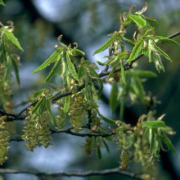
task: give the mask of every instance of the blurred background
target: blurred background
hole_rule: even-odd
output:
[[[20,68],[21,85],[19,89],[15,81],[13,85],[13,103],[18,106],[13,110],[17,113],[21,111],[24,107],[17,104],[27,99],[27,94],[32,95],[32,90],[39,90],[48,86],[43,82],[49,69],[43,71],[32,75],[33,70],[45,61],[54,51],[54,45],[58,44],[57,37],[62,34],[63,36],[62,42],[66,44],[77,42],[78,48],[86,53],[86,59],[94,62],[103,58],[109,52],[105,51],[93,57],[93,52],[99,47],[108,39],[107,35],[119,29],[119,17],[120,13],[127,12],[130,5],[136,5],[135,10],[140,10],[144,5],[148,1],[148,9],[145,15],[151,17],[156,17],[160,25],[156,30],[157,35],[168,36],[180,30],[180,0],[174,0],[168,1],[162,0],[73,0],[4,0],[6,7],[0,6],[0,21],[5,25],[8,20],[13,21],[15,26],[14,33],[19,40],[25,52],[20,52],[22,66]],[[115,144],[110,144],[111,155],[103,151],[103,159],[99,160],[95,155],[89,157],[82,153],[82,146],[85,141],[83,137],[74,137],[70,135],[62,134],[53,135],[53,145],[46,149],[43,147],[34,149],[34,152],[27,152],[23,142],[10,142],[9,159],[3,166],[5,168],[28,169],[35,169],[41,171],[77,171],[98,170],[119,167],[119,157],[120,153],[116,151]],[[173,61],[173,63],[163,59],[166,72],[158,73],[153,64],[149,64],[145,56],[139,60],[139,67],[145,70],[152,70],[158,74],[157,78],[148,79],[144,84],[145,89],[152,92],[161,103],[157,107],[157,112],[156,117],[166,114],[164,118],[165,123],[173,128],[176,134],[170,137],[179,155],[180,153],[180,62],[180,53],[179,46],[164,44],[164,50],[169,54]],[[159,179],[168,180],[173,180],[180,179],[180,156],[175,155],[170,151],[166,152],[161,152],[161,157],[155,169],[159,175]],[[127,123],[135,125],[140,115],[147,112],[139,105],[126,104],[124,117]],[[99,103],[101,115],[111,117],[116,117],[116,113],[112,114],[108,106],[111,86],[107,84],[103,92],[102,99]],[[51,179],[60,179],[64,180],[69,179],[77,180],[79,179],[86,180],[119,179],[128,180],[129,178],[118,175],[108,175],[103,177],[97,176],[82,178],[68,177],[48,178]],[[31,175],[18,175],[3,175],[0,179],[9,180],[34,180],[39,179],[35,176]],[[19,134],[22,127],[22,122],[15,122],[16,129],[15,133]],[[141,170],[131,164],[129,172],[141,172]],[[134,29],[128,29],[129,31],[126,35],[127,38],[131,38]],[[173,39],[180,43],[180,36]],[[58,84],[58,79],[54,78],[53,83]]]

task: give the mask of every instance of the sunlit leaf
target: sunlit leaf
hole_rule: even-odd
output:
[[[110,96],[109,101],[110,107],[113,113],[115,110],[116,110],[119,104],[119,100],[117,100],[118,91],[118,87],[117,83],[113,83],[113,84]]]
[[[82,51],[78,49],[71,49],[71,53],[72,52],[74,56],[85,56],[85,53]]]
[[[105,139],[102,140],[105,147],[109,155],[110,153],[110,149]]]
[[[51,109],[50,101],[47,99],[46,100],[46,107],[50,117],[52,125],[53,124],[54,126],[54,120]]]
[[[4,37],[13,44],[19,49],[23,51],[23,50],[18,40],[14,35],[13,33],[4,28]]]
[[[0,4],[4,6],[6,6],[2,0],[0,0]]]
[[[70,96],[66,96],[65,99],[64,109],[63,109],[65,113],[67,113],[69,109],[70,105]]]
[[[71,61],[71,60],[68,53],[66,53],[66,57],[68,69],[73,78],[79,82],[80,81],[78,75],[72,62]]]
[[[95,51],[93,55],[94,55],[103,51],[107,49],[114,41],[114,36],[113,36],[109,38],[109,40],[105,42],[102,46]]]
[[[12,64],[12,65],[14,69],[15,74],[18,85],[19,87],[20,85],[20,80],[18,67],[17,62],[15,58],[11,56]]]
[[[126,79],[125,75],[124,66],[122,62],[121,63],[121,73],[122,79],[124,83],[125,85],[126,83]]]
[[[41,108],[41,110],[44,105],[45,99],[44,95],[36,104],[32,111],[32,114],[37,113],[35,112],[39,111],[40,107]]]
[[[115,120],[113,120],[104,116],[98,112],[99,116],[106,122],[110,124],[115,124]]]
[[[163,141],[170,150],[171,150],[176,154],[177,154],[176,150],[168,137],[164,134],[163,134],[161,138],[162,138]]]
[[[148,128],[165,128],[166,126],[164,122],[165,121],[145,121],[141,123],[146,126]]]
[[[102,155],[101,150],[99,145],[97,148],[97,155],[99,159],[102,159]]]
[[[43,64],[33,71],[33,74],[38,72],[49,66],[50,64],[56,61],[60,58],[62,50],[62,48],[59,49],[52,54]]]
[[[153,44],[154,48],[156,49],[158,53],[165,57],[167,59],[171,61],[172,62],[171,58],[162,50],[154,43]]]
[[[145,17],[146,20],[149,25],[149,26],[154,27],[158,27],[159,25],[159,23],[154,19],[149,18]]]
[[[180,46],[180,44],[175,41],[172,39],[167,38],[162,36],[156,36],[156,38],[163,42],[171,44],[174,44]]]
[[[57,72],[60,68],[61,59],[57,60],[50,72],[48,76],[45,81],[46,82],[48,82]]]
[[[132,51],[128,60],[126,61],[129,62],[130,62],[136,58],[140,53],[142,49],[143,43],[143,39],[142,39],[138,41],[135,45]]]
[[[139,27],[144,27],[146,25],[146,21],[140,16],[135,16],[137,15],[130,14],[129,16],[135,24]]]
[[[140,77],[157,77],[156,73],[152,72],[152,71],[138,70],[134,70],[133,73]]]

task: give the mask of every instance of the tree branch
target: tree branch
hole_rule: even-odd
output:
[[[63,97],[68,96],[73,94],[73,92],[71,91],[65,91],[61,93],[52,99],[52,103],[56,103],[55,102]],[[132,66],[134,62],[135,62],[140,58],[144,56],[145,55],[141,54],[139,56],[129,63],[125,63],[124,66],[124,70],[126,70],[126,71],[134,67],[132,67]],[[18,118],[20,117],[22,113],[26,111],[27,108],[36,104],[38,102],[36,101],[32,103],[25,108],[18,114],[15,116]],[[100,79],[101,78],[110,74],[111,71],[102,71],[99,75]],[[180,35],[180,31],[177,32],[167,37],[167,38],[171,38],[170,39],[175,37],[179,35]],[[81,84],[83,85],[77,87],[76,92],[78,92],[82,90],[85,86],[85,84]],[[114,73],[117,72],[121,71],[121,68],[117,68]]]
[[[74,171],[64,172],[41,172],[33,170],[27,170],[9,169],[1,169],[0,167],[0,174],[31,174],[37,176],[49,176],[53,177],[62,176],[69,176],[67,177],[73,176],[80,177],[97,176],[103,176],[111,174],[117,174],[125,176],[136,179],[140,180],[144,180],[144,178],[143,178],[138,175],[137,174],[125,171],[122,171],[118,168],[102,170],[103,171],[94,171],[78,172]]]
[[[99,137],[106,137],[111,136],[116,134],[113,132],[108,133],[106,134],[90,133],[77,133],[72,131],[73,129],[73,127],[70,127],[65,129],[52,130],[51,128],[50,132],[51,130],[51,134],[60,133],[64,133],[69,134],[74,136],[83,137],[94,137],[92,136]],[[10,142],[11,141],[18,141],[16,142],[25,141],[20,137],[22,136],[11,136]],[[81,128],[89,128],[85,126],[83,127]]]

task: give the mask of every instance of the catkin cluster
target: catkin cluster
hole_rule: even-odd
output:
[[[75,131],[75,132],[79,132],[82,128],[83,122],[83,118],[85,118],[85,109],[84,107],[85,103],[83,95],[79,94],[76,95],[71,97],[71,104],[69,109],[69,113],[68,114],[70,118],[70,120]]]
[[[89,117],[88,117],[91,123],[91,127],[92,126],[94,130],[99,127],[100,127],[101,123],[100,124],[100,119],[102,118],[98,117],[98,106],[94,100],[95,99],[91,99],[93,100],[87,101],[86,106],[86,110],[90,112],[89,115]]]
[[[8,152],[9,146],[8,146],[10,139],[9,133],[6,129],[6,125],[4,121],[5,121],[7,117],[5,116],[1,116],[0,119],[0,164],[2,165],[8,158]]]
[[[58,105],[57,110],[58,110],[58,114],[55,118],[56,120],[56,124],[58,128],[63,129],[65,126],[65,120],[67,117],[67,115],[68,114],[64,113],[64,108],[63,110],[64,106],[64,102],[63,99],[61,99],[57,101],[56,104]]]
[[[31,114],[31,112],[32,108],[30,108],[28,112],[27,120],[28,121],[24,123],[25,125],[23,129],[24,133],[25,134],[21,137],[26,141],[26,146],[27,150],[33,151],[34,148],[38,146],[40,146],[39,147],[43,145],[46,149],[49,145],[52,145],[51,141],[52,137],[48,135],[50,134],[50,129],[48,123],[46,120],[46,115],[44,112],[42,115],[36,114]]]

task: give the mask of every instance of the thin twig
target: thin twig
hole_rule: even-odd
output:
[[[37,176],[48,176],[53,177],[62,176],[66,176],[70,177],[73,176],[80,177],[97,176],[103,176],[111,174],[117,174],[125,176],[136,179],[140,180],[144,180],[144,178],[143,178],[138,175],[134,173],[129,172],[120,170],[119,168],[109,169],[104,170],[100,171],[94,171],[78,172],[74,171],[64,172],[41,172],[34,170],[27,170],[9,169],[4,169],[0,168],[0,174],[31,174]]]

